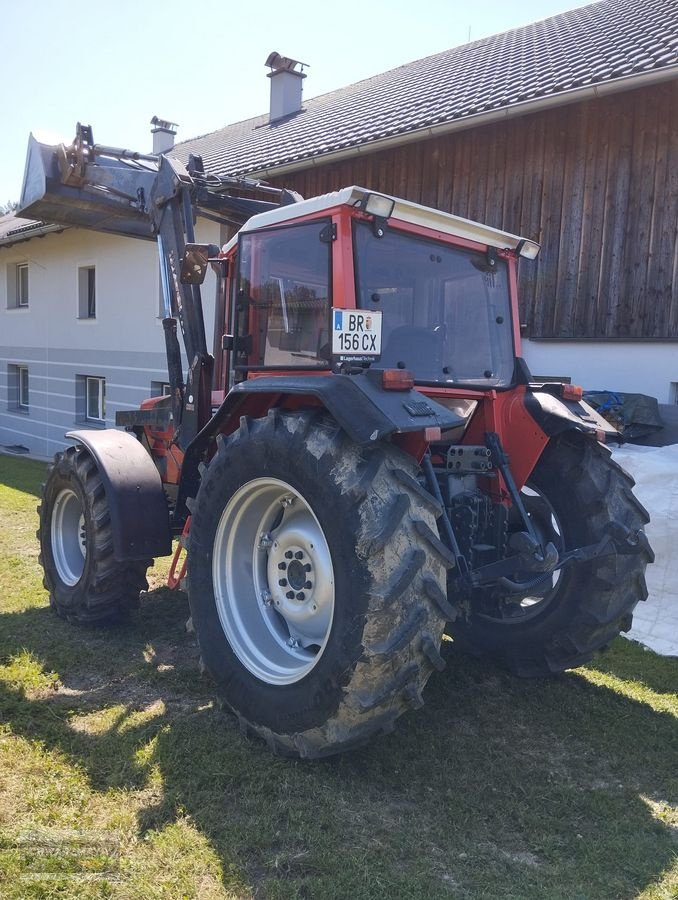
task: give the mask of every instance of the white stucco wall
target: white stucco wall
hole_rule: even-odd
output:
[[[676,388],[678,381],[678,342],[660,342],[536,341],[522,340],[522,353],[534,376],[569,376],[573,382],[582,386],[587,390],[609,390],[633,393],[642,393],[655,397],[661,403],[677,403]]]
[[[63,433],[74,427],[83,427],[82,404],[76,400],[78,376],[106,378],[106,426],[113,426],[117,410],[137,408],[142,400],[151,395],[151,382],[167,382],[156,243],[74,229],[70,229],[0,248],[0,445],[24,445],[35,455],[48,457],[66,444]],[[94,265],[96,276],[96,318],[78,318],[78,269]],[[12,297],[8,297],[8,269],[26,261],[29,267],[29,302],[27,308],[11,308]],[[29,370],[29,409],[17,409],[11,383],[14,367],[26,365]],[[210,271],[203,290],[208,345],[211,349],[214,309],[214,275]],[[219,226],[201,220],[197,229],[196,240],[219,242]]]
[[[154,245],[143,242],[85,232],[74,229],[21,243],[1,252],[0,259],[8,265],[25,259],[29,266],[29,305],[27,309],[6,309],[6,278],[0,278],[0,307],[3,311],[3,338],[10,338],[9,344],[15,348],[34,347],[83,349],[160,350],[161,327],[148,317],[150,312],[158,310],[158,279],[154,264]],[[78,319],[78,267],[94,265],[96,273],[96,319]]]

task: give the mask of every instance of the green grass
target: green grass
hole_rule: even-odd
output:
[[[678,897],[678,660],[661,658],[621,639],[595,665],[549,681],[519,681],[445,647],[447,669],[429,681],[425,708],[402,719],[396,732],[357,751],[320,763],[291,762],[273,758],[261,743],[244,739],[233,720],[214,705],[211,680],[199,674],[197,647],[184,626],[189,612],[185,596],[162,588],[162,570],[130,622],[107,629],[69,627],[49,611],[37,559],[35,507],[44,465],[0,455],[0,823],[0,897],[5,898],[320,898],[554,898],[667,900]]]

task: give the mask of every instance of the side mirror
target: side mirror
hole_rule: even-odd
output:
[[[205,278],[208,264],[212,262],[219,261],[218,256],[220,249],[216,244],[187,243],[183,254],[180,275],[181,284],[202,284]]]

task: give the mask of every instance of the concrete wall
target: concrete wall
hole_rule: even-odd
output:
[[[573,382],[589,390],[609,390],[633,393],[643,393],[657,398],[660,403],[673,404],[678,403],[678,342],[663,342],[535,341],[523,340],[522,352],[534,376],[569,376]]]
[[[141,401],[152,394],[152,382],[167,382],[156,244],[75,229],[0,248],[0,448],[15,445],[26,446],[34,456],[49,457],[68,443],[63,434],[74,427],[113,427],[117,410],[138,407]],[[100,425],[86,420],[83,379],[88,376],[106,379],[106,422]],[[96,318],[79,318],[79,269],[95,266],[96,288]],[[12,309],[12,273],[18,262],[29,264],[29,307]],[[203,292],[209,347],[213,336],[214,276],[209,273]],[[29,408],[17,408],[16,367],[29,367]],[[196,239],[219,242],[219,226],[200,221]]]

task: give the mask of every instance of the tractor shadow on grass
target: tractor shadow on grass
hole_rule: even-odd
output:
[[[242,737],[233,719],[212,703],[213,683],[198,674],[198,650],[184,626],[189,610],[184,596],[160,590],[148,594],[129,623],[106,629],[75,628],[58,620],[45,608],[0,616],[0,660],[59,676],[56,689],[43,685],[36,674],[32,691],[4,679],[0,684],[0,718],[14,734],[58,752],[86,775],[92,792],[124,789],[136,803],[139,834],[151,834],[187,816],[221,858],[226,888],[233,871],[258,897],[404,897],[629,898],[663,877],[678,848],[674,829],[661,820],[669,804],[677,801],[678,724],[675,717],[574,672],[551,681],[519,681],[446,647],[447,670],[429,681],[424,708],[401,719],[396,732],[349,754],[310,764],[273,758],[263,744]],[[632,648],[619,645],[606,665],[619,677],[635,665]],[[676,661],[660,660],[653,669],[655,686],[675,678]],[[152,801],[144,800],[152,769],[161,772],[162,789]]]

